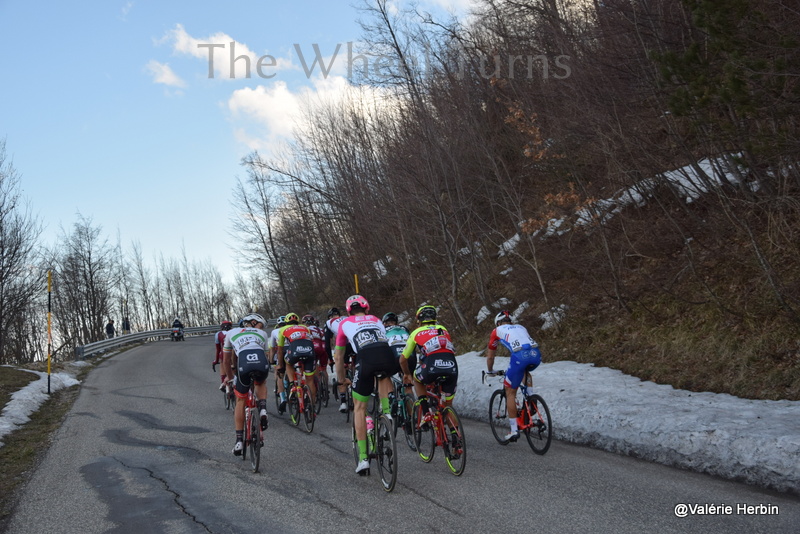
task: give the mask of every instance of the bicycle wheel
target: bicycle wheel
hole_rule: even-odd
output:
[[[322,378],[321,383],[321,389],[318,389],[318,395],[321,390],[322,404],[324,407],[328,407],[330,398],[330,391],[328,381]]]
[[[524,431],[529,444],[536,454],[543,455],[547,452],[550,446],[552,438],[552,426],[549,408],[542,397],[537,394],[533,394],[525,401],[530,412],[532,426]]]
[[[249,430],[248,421],[250,414],[252,410],[246,407],[245,410],[245,421],[244,434],[242,443],[243,447],[242,452],[242,460],[245,461],[247,456],[248,449],[249,443],[249,435],[248,437]]]
[[[301,418],[300,409],[300,401],[298,397],[297,392],[293,387],[289,394],[287,401],[288,412],[289,412],[291,422],[296,426],[300,424],[299,423]]]
[[[260,463],[261,439],[260,418],[257,413],[256,409],[251,409],[249,415],[249,421],[247,421],[247,426],[249,430],[249,440],[251,464],[254,474],[258,472]]]
[[[317,374],[314,379],[316,388],[316,400],[314,404],[314,409],[317,415],[321,412],[322,404],[322,396],[321,392],[322,388],[322,382],[319,378],[319,375]]]
[[[280,415],[280,395],[278,391],[278,386],[277,382],[275,382],[274,387],[274,394],[273,396],[275,400],[276,413]]]
[[[510,427],[508,419],[506,394],[504,389],[498,389],[493,392],[490,399],[489,410],[489,420],[492,432],[497,442],[502,445],[506,445],[510,442],[504,438],[510,431]]]
[[[414,409],[413,427],[414,441],[417,451],[424,462],[429,463],[433,458],[435,450],[435,437],[432,423],[426,423],[424,429],[420,424],[423,418],[423,412],[420,404],[415,404]]]
[[[443,448],[445,452],[445,456],[446,462],[454,475],[459,476],[463,473],[466,464],[467,452],[464,430],[456,411],[452,407],[448,406],[442,411],[442,415],[445,425],[445,436]]]
[[[350,415],[354,408],[352,396],[352,389],[349,385],[346,387],[345,400],[348,408],[346,412],[346,421],[350,423]]]
[[[303,386],[303,414],[303,418],[305,429],[310,434],[313,430],[316,416],[315,407],[311,400],[310,392],[307,386]]]
[[[397,414],[397,423],[395,427],[395,433],[397,433],[398,428],[402,428],[403,433],[405,437],[405,441],[407,445],[412,451],[416,452],[417,450],[414,437],[414,428],[413,409],[414,405],[413,401],[410,397],[403,395],[398,403]]]
[[[377,420],[376,433],[376,449],[375,451],[378,468],[384,490],[390,492],[394,489],[397,477],[397,464],[396,443],[393,430],[393,424],[385,415],[381,415]]]

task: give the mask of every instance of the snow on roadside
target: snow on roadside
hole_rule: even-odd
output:
[[[691,392],[642,380],[612,369],[574,362],[561,361],[541,364],[533,374],[534,388],[547,402],[551,410],[555,438],[608,451],[788,492],[800,493],[800,401],[772,401],[743,399],[725,394]],[[500,379],[491,379],[491,384],[481,384],[481,371],[486,369],[485,359],[477,351],[458,356],[459,382],[454,405],[461,415],[488,422],[488,404],[490,395],[499,385]],[[498,356],[494,368],[505,369],[508,365],[508,358]]]
[[[47,391],[48,378],[47,373],[23,369],[17,369],[39,375],[39,379],[34,381],[11,395],[11,399],[0,415],[0,448],[4,445],[2,438],[13,431],[18,427],[30,421],[30,415],[38,410],[41,405],[49,398]],[[50,391],[53,393],[63,388],[79,384],[79,381],[67,373],[50,373]]]

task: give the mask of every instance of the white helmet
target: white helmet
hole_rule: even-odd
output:
[[[243,322],[247,324],[253,322],[251,321],[256,321],[262,324],[262,325],[266,325],[266,320],[259,314],[254,313],[248,315],[243,318]]]
[[[513,324],[513,319],[510,312],[507,310],[503,310],[496,315],[494,321],[497,327],[501,321],[508,321]]]

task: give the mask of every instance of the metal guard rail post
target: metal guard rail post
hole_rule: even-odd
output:
[[[112,349],[115,349],[128,344],[143,341],[156,340],[170,337],[172,330],[171,328],[136,333],[126,334],[76,347],[75,352],[76,359],[83,359],[92,355]],[[184,328],[184,335],[197,334],[206,334],[218,332],[221,326],[217,325],[208,325],[210,326],[192,327]]]

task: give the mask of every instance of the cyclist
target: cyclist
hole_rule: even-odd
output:
[[[386,329],[386,334],[390,345],[395,352],[398,359],[398,363],[407,342],[410,332],[405,326],[399,324],[398,316],[393,312],[388,312],[383,316],[382,321]],[[417,358],[416,353],[414,353],[409,360],[409,368],[412,369],[416,368]],[[410,388],[406,388],[406,395],[411,393]],[[402,368],[399,373],[402,374]]]
[[[216,365],[223,363],[223,348],[226,334],[232,327],[231,321],[227,320],[223,320],[221,324],[221,329],[215,336],[215,346],[216,352],[215,359],[212,363],[212,370],[216,372]],[[227,381],[227,377],[223,366],[221,365],[220,374],[221,383],[219,387],[221,391],[225,389],[225,385]]]
[[[319,323],[313,315],[307,314],[301,320],[307,327],[311,333],[314,347],[315,358],[317,363],[317,371],[320,375],[322,380],[327,384],[328,376],[326,369],[328,363],[328,355],[325,349],[324,336],[323,330],[319,327]]]
[[[429,407],[426,389],[426,385],[433,382],[440,377],[446,377],[442,385],[444,406],[450,405],[456,392],[458,376],[458,367],[451,338],[446,328],[437,322],[437,312],[435,307],[430,305],[424,305],[416,311],[416,321],[420,326],[411,333],[400,359],[400,364],[403,371],[405,384],[412,380],[412,372],[409,366],[409,360],[414,354],[416,348],[419,352],[419,362],[413,373],[413,380],[414,388],[425,418],[422,424],[428,423],[430,419]]]
[[[229,380],[234,380],[234,390],[237,397],[241,400],[247,397],[251,384],[255,384],[255,392],[258,398],[257,410],[259,410],[261,429],[266,429],[268,425],[266,406],[267,390],[265,382],[268,376],[270,367],[266,352],[268,336],[263,329],[266,321],[261,315],[255,313],[245,316],[242,320],[244,327],[229,330],[226,335],[223,350],[223,367]],[[245,402],[237,402],[234,411],[236,442],[232,453],[238,457],[242,454],[245,417]]]
[[[343,383],[345,374],[339,374],[338,367],[338,362],[334,362],[332,347],[335,346],[339,325],[343,319],[338,308],[334,307],[328,311],[328,319],[324,331],[324,336],[325,348],[331,363],[337,365],[337,380],[341,375],[342,379],[338,380],[339,384],[338,391],[341,403],[339,410],[342,413],[346,413],[348,409],[346,398],[346,385]],[[352,350],[348,344],[343,357],[345,361],[343,367],[349,363],[352,355]]]
[[[511,353],[509,368],[505,373],[504,384],[506,395],[506,402],[510,427],[510,432],[505,438],[506,440],[515,441],[519,438],[517,419],[516,393],[527,370],[534,370],[541,362],[541,355],[537,344],[532,338],[525,327],[518,324],[514,324],[509,311],[504,310],[495,315],[495,322],[496,328],[492,331],[488,345],[487,358],[487,374],[492,375],[496,374],[493,369],[497,346],[501,344]]]
[[[272,364],[276,366],[275,378],[278,394],[280,398],[279,410],[278,411],[279,415],[284,413],[286,402],[286,396],[284,382],[283,383],[284,374],[278,365],[277,350],[278,335],[280,331],[285,325],[285,316],[280,316],[277,320],[276,327],[270,332],[269,347],[269,359]]]
[[[300,317],[295,313],[289,313],[284,316],[285,326],[278,332],[278,364],[279,372],[285,372],[289,381],[293,383],[297,379],[294,366],[298,362],[306,379],[313,405],[316,398],[316,388],[314,380],[316,365],[312,335],[308,328],[300,324]],[[282,401],[281,406],[285,406]]]
[[[373,315],[368,315],[369,303],[362,295],[354,295],[346,300],[346,309],[350,315],[339,323],[335,349],[335,359],[337,376],[345,377],[344,368],[344,360],[345,346],[349,344],[353,349],[355,355],[355,368],[352,382],[354,405],[354,423],[359,454],[359,461],[355,472],[363,476],[369,468],[369,461],[367,457],[366,430],[366,412],[367,402],[374,389],[374,378],[377,373],[384,372],[388,376],[380,381],[379,388],[382,412],[388,415],[390,411],[388,396],[391,385],[390,376],[398,372],[398,363],[385,335],[385,329],[380,319]],[[343,382],[350,382],[345,378]]]

